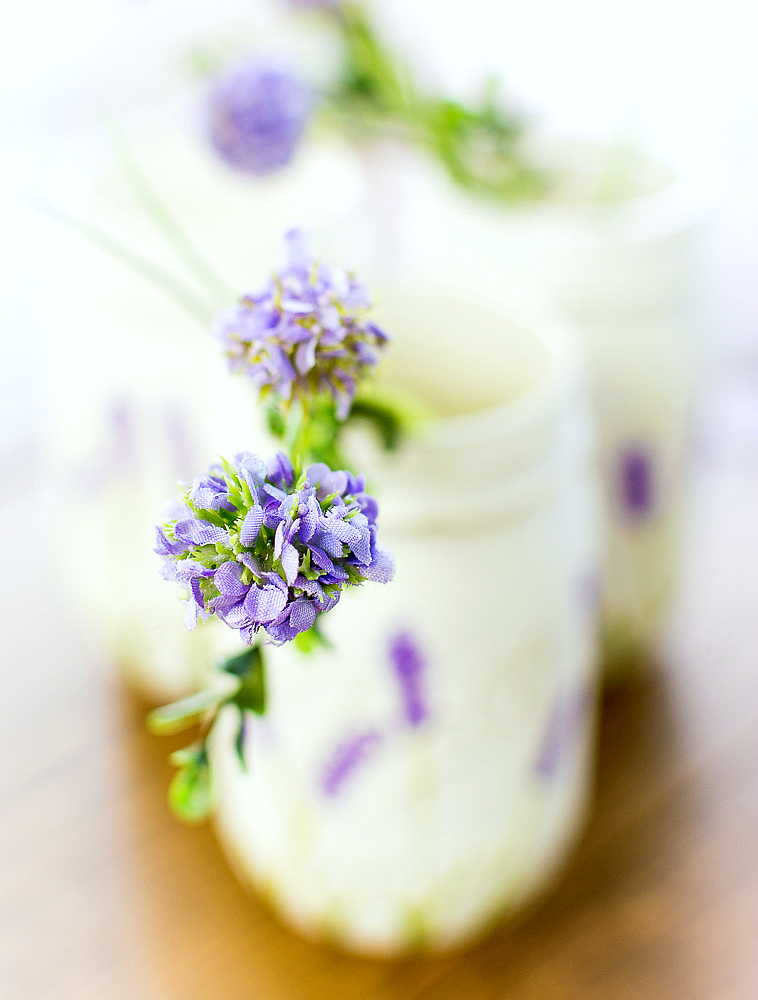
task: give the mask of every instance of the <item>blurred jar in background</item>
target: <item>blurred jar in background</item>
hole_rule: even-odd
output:
[[[545,199],[508,205],[472,196],[454,187],[429,160],[392,145],[374,148],[364,217],[373,221],[374,246],[364,237],[356,239],[356,248],[380,273],[411,266],[489,294],[505,283],[532,289],[556,305],[582,332],[588,351],[598,429],[607,537],[602,593],[605,662],[609,678],[620,678],[644,666],[652,658],[676,583],[679,541],[686,490],[686,460],[690,411],[704,356],[698,282],[699,234],[714,202],[712,181],[693,170],[680,173],[629,148],[543,141],[533,145],[529,155],[546,173],[548,184]]]
[[[395,553],[396,578],[384,588],[370,583],[346,595],[321,625],[332,647],[304,654],[288,646],[267,649],[267,715],[246,718],[246,769],[234,750],[234,708],[213,733],[212,764],[218,795],[217,829],[238,873],[251,881],[289,923],[311,937],[325,937],[350,950],[392,956],[423,947],[438,951],[469,941],[500,915],[513,913],[536,894],[561,864],[584,818],[591,784],[596,680],[597,509],[583,356],[564,327],[511,316],[500,304],[434,286],[377,288],[377,321],[394,337],[380,376],[387,386],[417,394],[436,416],[395,454],[381,452],[368,430],[352,429],[345,446],[379,501],[383,542]]]
[[[219,457],[247,449],[271,451],[254,387],[230,374],[210,326],[214,310],[264,283],[286,227],[296,221],[316,232],[318,252],[330,255],[330,240],[357,200],[361,186],[352,151],[343,144],[314,141],[289,168],[254,182],[223,165],[211,150],[177,124],[162,122],[129,135],[129,153],[167,210],[217,276],[218,291],[198,284],[196,276],[181,265],[139,201],[114,155],[94,176],[85,218],[182,280],[202,301],[208,317],[188,315],[166,292],[67,229],[50,227],[56,262],[46,275],[41,307],[40,381],[45,414],[43,476],[51,498],[52,546],[68,601],[88,635],[150,700],[167,701],[191,691],[209,665],[235,649],[233,633],[218,623],[188,634],[175,590],[160,578],[160,559],[153,553],[154,531],[165,502],[176,493],[176,485]]]

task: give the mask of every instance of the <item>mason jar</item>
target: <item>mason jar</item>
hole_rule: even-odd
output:
[[[474,197],[453,185],[436,164],[395,147],[383,157],[386,212],[374,243],[385,248],[377,264],[384,269],[420,268],[440,282],[451,278],[476,290],[516,285],[546,298],[581,331],[589,360],[607,536],[602,589],[605,676],[620,678],[645,667],[653,657],[676,585],[681,531],[687,491],[686,474],[690,413],[705,354],[700,249],[701,232],[715,203],[716,185],[711,171],[691,166],[684,171],[625,146],[543,140],[533,142],[529,154],[550,181],[542,199],[509,205]],[[381,191],[368,198],[374,216]]]
[[[211,759],[217,796],[216,829],[235,868],[291,926],[310,937],[327,939],[351,951],[387,956],[456,947],[479,935],[493,920],[515,912],[540,892],[559,869],[585,817],[591,787],[596,681],[596,617],[598,572],[598,516],[583,357],[564,327],[515,317],[501,307],[447,291],[392,288],[379,295],[378,321],[394,335],[382,377],[422,396],[438,416],[393,454],[381,453],[368,432],[354,431],[347,448],[379,502],[380,541],[395,553],[396,578],[384,587],[370,582],[345,594],[337,607],[322,619],[329,646],[305,655],[289,645],[265,648],[268,703],[265,716],[247,716],[244,768],[234,748],[238,709],[228,707],[213,733]]]

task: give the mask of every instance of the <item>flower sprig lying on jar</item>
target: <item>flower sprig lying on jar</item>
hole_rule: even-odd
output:
[[[365,478],[315,463],[299,473],[286,456],[279,452],[266,466],[259,457],[248,452],[212,467],[184,491],[169,522],[156,529],[156,552],[164,558],[163,577],[186,587],[186,626],[192,629],[215,614],[249,646],[256,642],[255,652],[232,658],[221,669],[235,681],[153,712],[150,723],[154,731],[175,731],[205,716],[204,737],[191,753],[183,751],[170,799],[178,812],[193,819],[204,816],[210,804],[205,743],[220,708],[229,703],[261,713],[265,708],[263,636],[276,645],[295,640],[306,650],[321,639],[317,619],[335,607],[345,589],[370,581],[385,583],[391,580],[395,570],[391,554],[376,544],[378,504],[365,490]],[[244,720],[241,716],[238,740],[240,755],[244,738]]]
[[[244,766],[245,712],[265,712],[265,645],[294,642],[304,653],[325,642],[319,627],[320,617],[335,608],[345,590],[369,581],[387,584],[395,574],[392,555],[377,545],[377,502],[366,490],[365,478],[322,461],[339,453],[339,433],[354,413],[380,423],[400,419],[391,408],[375,404],[373,413],[357,404],[358,393],[389,338],[368,318],[369,300],[366,290],[350,273],[315,262],[298,230],[287,234],[289,260],[260,294],[247,296],[219,316],[215,330],[233,369],[249,377],[269,410],[273,430],[286,442],[290,455],[280,451],[267,463],[251,452],[240,453],[231,461],[222,460],[186,486],[168,511],[166,523],[156,528],[156,551],[163,559],[163,577],[185,588],[185,627],[193,629],[215,615],[250,648],[226,661],[213,675],[209,689],[153,712],[148,722],[154,732],[176,732],[200,723],[199,739],[173,757],[179,769],[168,793],[172,807],[183,818],[194,821],[205,818],[214,803],[207,743],[220,710],[233,703],[240,713],[236,742],[239,759]]]
[[[253,59],[239,63],[216,76],[209,97],[209,133],[212,144],[230,166],[259,176],[289,164],[315,117],[356,141],[388,136],[425,148],[437,158],[455,182],[479,194],[508,201],[542,196],[546,178],[528,162],[521,145],[526,126],[520,115],[505,107],[492,80],[486,85],[481,102],[469,105],[421,89],[411,71],[380,35],[364,5],[348,0],[290,0],[290,7],[317,13],[341,43],[341,64],[333,84],[320,90],[287,68],[272,65],[269,59]]]

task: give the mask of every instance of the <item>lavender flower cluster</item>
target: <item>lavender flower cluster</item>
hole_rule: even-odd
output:
[[[365,318],[370,303],[366,288],[348,271],[316,262],[309,252],[301,232],[294,228],[285,235],[289,260],[284,268],[274,273],[268,286],[258,294],[244,296],[237,306],[222,311],[217,318],[214,333],[221,342],[231,370],[242,372],[251,378],[263,395],[273,392],[287,402],[296,396],[305,401],[323,393],[330,393],[337,403],[337,416],[341,420],[347,416],[361,379],[376,362],[388,338],[380,328]]]
[[[236,169],[262,175],[284,166],[290,161],[302,137],[315,103],[315,96],[311,89],[290,72],[271,65],[254,61],[248,64],[232,68],[216,80],[209,95],[210,138],[215,148],[229,165]]]
[[[223,461],[195,480],[180,502],[176,518],[156,530],[156,552],[164,558],[163,576],[188,586],[186,625],[191,629],[214,612],[248,644],[262,627],[275,643],[285,643],[314,625],[317,615],[333,609],[345,588],[369,580],[384,583],[392,579],[394,568],[392,555],[376,545],[378,507],[374,498],[365,492],[365,478],[314,463],[297,480],[290,460],[280,452],[267,465],[255,455],[244,451],[231,463]]]

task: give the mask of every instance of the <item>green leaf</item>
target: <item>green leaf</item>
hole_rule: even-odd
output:
[[[188,823],[199,823],[208,818],[213,806],[213,792],[210,768],[205,745],[197,745],[193,748],[187,748],[185,761],[180,766],[170,785],[168,799],[171,808],[177,817]]]
[[[259,646],[247,647],[243,652],[228,659],[221,665],[220,670],[235,675],[233,676],[241,677],[252,669],[253,669],[256,658],[260,655]]]
[[[236,694],[231,700],[242,710],[249,710],[259,714],[264,714],[266,705],[265,674],[263,657],[261,647],[257,646],[250,649],[250,658],[248,670],[241,677],[241,684]]]
[[[198,721],[200,717],[210,710],[216,708],[227,695],[222,693],[207,691],[201,691],[178,701],[154,710],[147,717],[147,727],[154,735],[167,735],[188,729]]]
[[[353,402],[349,416],[350,421],[361,419],[367,420],[373,427],[377,433],[385,450],[390,451],[396,450],[402,438],[402,420],[396,411],[389,405],[358,398]]]
[[[235,748],[237,756],[243,770],[247,770],[247,766],[244,755],[244,749],[246,733],[246,728],[244,712],[241,711],[237,736],[235,742]]]
[[[297,635],[294,640],[294,645],[301,653],[308,654],[319,648],[331,648],[331,644],[326,638],[320,630],[317,618],[313,626],[309,629]]]
[[[185,285],[183,281],[153,262],[90,223],[39,199],[30,199],[31,207],[57,222],[76,232],[92,244],[135,273],[163,291],[172,298],[206,329],[213,318],[214,310],[196,295],[193,289]]]
[[[279,438],[284,436],[286,428],[286,421],[277,403],[271,403],[266,410],[266,417],[268,429],[272,436]]]

